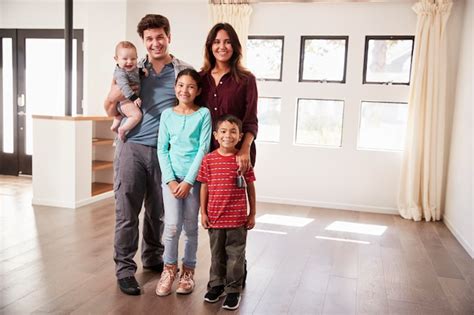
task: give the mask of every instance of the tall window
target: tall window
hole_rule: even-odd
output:
[[[366,36],[365,48],[364,65],[363,83],[386,84],[403,84],[408,85],[410,81],[411,64],[414,44],[414,36]]]
[[[282,68],[283,54],[284,36],[249,36],[247,43],[247,67],[251,70],[258,80],[281,81],[282,79]]]
[[[343,121],[344,101],[340,100],[303,99],[298,99],[297,112],[296,141],[297,144],[315,145],[321,146],[342,147],[342,131]]]
[[[301,36],[300,65],[299,81],[345,83],[348,42],[348,36]]]
[[[258,113],[259,129],[257,141],[262,142],[280,142],[280,122],[281,102],[281,98],[273,97],[259,97],[258,102]]]

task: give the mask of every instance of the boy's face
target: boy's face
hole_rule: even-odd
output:
[[[127,70],[125,71],[130,71],[135,69],[137,65],[137,53],[135,49],[133,48],[120,48],[117,53],[117,57],[116,55],[114,59],[115,59],[120,68]]]
[[[228,121],[224,121],[219,125],[217,130],[213,132],[215,138],[218,142],[220,146],[227,149],[231,149],[235,147],[241,139],[243,134],[241,134],[237,125]]]
[[[170,43],[170,36],[168,36],[163,28],[155,28],[151,29],[144,30],[143,35],[143,40],[148,53],[149,58],[157,60],[165,58],[168,56],[168,47]]]

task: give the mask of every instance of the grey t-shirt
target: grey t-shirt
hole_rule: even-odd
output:
[[[148,76],[141,79],[140,97],[142,101],[141,107],[143,115],[142,121],[133,129],[127,135],[127,141],[154,147],[157,147],[157,138],[161,114],[164,110],[171,107],[176,104],[174,85],[177,74],[182,70],[193,67],[188,64],[183,62],[173,57],[172,62],[166,65],[160,73],[156,73],[151,65],[146,59],[141,61],[140,64],[148,69]]]

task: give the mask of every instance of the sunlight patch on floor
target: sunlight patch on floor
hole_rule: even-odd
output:
[[[315,220],[313,219],[306,218],[302,217],[288,216],[282,215],[266,214],[261,216],[256,219],[256,222],[270,224],[287,226],[298,227],[303,227]]]
[[[346,242],[361,244],[365,244],[366,245],[371,243],[367,241],[356,240],[350,239],[337,238],[331,237],[320,236],[317,236],[314,238],[325,240],[337,241]]]
[[[380,225],[366,224],[349,222],[341,221],[335,221],[329,225],[325,228],[326,230],[335,231],[355,233],[359,234],[372,235],[380,236],[387,230],[387,226]]]

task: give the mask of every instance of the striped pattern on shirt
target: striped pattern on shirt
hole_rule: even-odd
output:
[[[223,156],[215,150],[204,157],[198,175],[197,180],[208,185],[208,199],[207,212],[210,225],[211,228],[234,228],[244,226],[246,222],[247,212],[247,201],[246,188],[238,188],[236,184],[237,172],[238,167],[235,155],[227,156]],[[255,176],[252,169],[245,174],[245,179],[247,183],[255,181]]]

